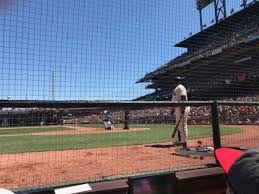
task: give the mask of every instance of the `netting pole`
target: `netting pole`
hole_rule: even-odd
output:
[[[213,142],[215,150],[216,148],[220,148],[221,146],[221,140],[220,131],[219,122],[218,109],[218,105],[217,101],[214,101],[211,106],[212,116],[212,122],[213,138]]]
[[[129,116],[129,111],[125,111],[124,115],[125,113],[124,118],[124,128],[122,129],[127,130],[129,129],[129,123],[128,122],[129,118],[128,114]]]

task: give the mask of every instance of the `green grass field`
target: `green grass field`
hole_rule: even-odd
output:
[[[155,143],[159,143],[171,141],[171,134],[173,127],[172,125],[131,125],[130,128],[150,128],[150,130],[140,131],[135,131],[111,133],[102,133],[73,135],[39,136],[22,136],[0,137],[0,153],[17,153],[30,152],[43,151],[66,150],[76,149],[91,148],[111,147],[116,146],[137,145]],[[212,137],[211,126],[189,126],[189,139],[201,138],[208,137]],[[16,134],[40,132],[47,131],[64,130],[68,130],[68,128],[52,127],[37,127],[33,128],[11,128],[12,132],[9,133],[5,130],[2,130],[7,134],[14,134],[16,130]],[[236,128],[229,127],[227,128],[221,128],[221,134],[224,135],[236,133],[240,133],[240,129]],[[97,128],[102,127],[103,129],[103,125],[82,125],[85,127],[93,127]],[[114,127],[122,127],[122,125],[117,125]]]
[[[57,131],[64,130],[71,130],[71,128],[64,127],[58,126],[43,126],[39,127],[19,127],[5,128],[1,129],[0,127],[0,135],[7,135],[24,134],[36,133],[43,132]]]

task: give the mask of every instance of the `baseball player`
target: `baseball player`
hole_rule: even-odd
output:
[[[104,112],[104,117],[103,121],[104,121],[105,130],[111,130],[113,127],[111,123],[111,118],[110,114],[106,109]]]
[[[40,124],[42,126],[44,126],[45,123],[43,117]]]
[[[179,107],[175,107],[173,111],[172,111],[175,115],[176,120],[176,124],[178,124],[178,129],[177,127],[178,133],[178,139],[176,143],[177,144],[183,145],[183,148],[187,149],[187,144],[188,130],[187,125],[188,115],[190,111],[190,107],[181,106]],[[181,78],[177,77],[178,83],[177,87],[175,88],[173,93],[174,93],[172,97],[172,101],[186,101],[188,100],[187,95],[187,91],[185,87],[180,83]]]

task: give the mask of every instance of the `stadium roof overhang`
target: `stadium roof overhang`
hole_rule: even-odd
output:
[[[201,53],[199,48],[197,55],[196,52],[191,50],[175,58],[154,71],[145,75],[145,77],[136,82],[139,83],[145,82],[150,83],[146,88],[149,89],[155,89],[155,92],[139,98],[137,99],[166,99],[171,98],[171,94],[173,89],[176,85],[175,77],[179,76],[187,78],[182,83],[188,88],[192,88],[191,93],[193,96],[208,92],[212,93],[216,91],[221,91],[223,95],[234,93],[233,90],[238,89],[242,96],[242,91],[244,91],[251,86],[251,82],[248,80],[243,81],[241,85],[237,78],[239,74],[245,73],[249,70],[256,74],[259,72],[258,60],[259,46],[259,33],[257,28],[256,33],[252,32],[253,36],[242,36],[234,41],[226,40],[217,46],[204,49]],[[242,18],[247,15],[256,23],[258,23],[258,16],[259,2],[254,2],[244,9],[236,13],[222,21],[179,43],[176,46],[189,48],[190,46],[197,45],[205,46],[202,44],[214,40],[222,40],[221,33],[225,33],[234,29]],[[259,94],[259,89],[255,87],[253,91]],[[246,23],[244,20],[241,25],[245,25],[241,29],[245,27]],[[252,80],[257,83],[257,76]],[[230,84],[220,84],[225,82]],[[230,80],[231,76],[235,79]]]
[[[202,76],[196,72],[206,71],[206,78],[211,74],[217,74],[221,72],[223,67],[224,70],[233,70],[240,66],[244,62],[248,60],[252,61],[258,59],[257,54],[258,56],[259,42],[259,36],[258,38],[251,41],[252,42],[246,42],[249,40],[245,40],[234,46],[224,49],[215,49],[211,51],[208,51],[208,56],[195,56],[192,60],[181,63],[171,64],[170,63],[162,69],[164,70],[156,73],[158,74],[148,75],[145,77],[150,81],[157,83],[169,79],[173,82],[174,80],[173,78],[177,76],[196,76],[194,75]]]
[[[206,41],[212,39],[216,32],[222,31],[222,32],[226,33],[234,28],[239,26],[239,22],[238,21],[243,18],[249,14],[250,15],[256,14],[258,11],[259,5],[259,1],[255,2],[253,2],[247,7],[239,11],[228,17],[220,22],[215,24],[200,32],[180,42],[175,45],[177,47],[181,47],[188,48],[193,45],[198,46],[198,45],[202,45],[205,43],[202,41]],[[228,24],[232,23],[231,24],[231,25]]]
[[[205,101],[209,98],[210,100],[217,99],[236,97],[241,96],[239,97],[250,95],[258,95],[259,93],[259,77],[254,77],[246,80],[242,82],[236,82],[226,86],[227,85],[218,86],[211,88],[201,88],[197,91],[189,90],[188,93],[188,99],[191,100],[201,100],[203,97]],[[166,90],[159,90],[136,99],[134,100],[151,100],[149,101],[155,100],[159,101],[166,100],[170,100],[172,97],[172,90],[168,89]]]
[[[258,57],[259,49],[259,36],[251,40],[247,39],[234,46],[224,49],[219,52],[210,52],[210,55],[206,57],[197,58],[193,61],[184,65],[173,65],[169,64],[163,71],[158,74],[150,76],[149,80],[152,84],[148,85],[146,89],[157,89],[155,93],[165,97],[162,98],[164,99],[168,98],[167,92],[170,96],[173,89],[176,85],[175,77],[180,75],[187,78],[182,83],[188,88],[193,88],[189,95],[193,96],[204,93],[211,94],[214,92],[219,91],[224,95],[230,95],[235,93],[235,91],[239,91],[239,94],[245,93],[251,84],[251,80],[257,83],[257,77],[253,77],[254,76],[259,75]],[[248,79],[240,84],[238,77],[241,73],[247,74],[249,69],[252,79]],[[254,92],[259,94],[259,88],[255,87]],[[192,84],[198,82],[196,81],[199,80],[199,84]],[[230,82],[229,84],[225,84],[226,82]],[[160,94],[162,90],[164,94]]]

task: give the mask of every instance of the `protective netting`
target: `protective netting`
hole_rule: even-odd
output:
[[[148,108],[143,109],[133,110],[107,110],[97,109],[64,109],[48,110],[44,109],[26,110],[12,110],[8,113],[2,114],[0,119],[2,123],[0,131],[0,156],[1,170],[0,174],[2,187],[21,189],[32,187],[77,183],[83,181],[105,180],[118,177],[124,177],[132,174],[190,167],[205,165],[214,162],[214,158],[210,156],[203,159],[193,158],[189,158],[184,155],[179,155],[172,143],[180,137],[176,134],[174,141],[171,137],[174,127],[175,119],[172,113],[172,107],[164,107]],[[190,116],[188,130],[188,146],[194,151],[198,145],[197,141],[201,140],[204,146],[213,146],[212,135],[212,128],[210,124],[210,109],[205,106],[200,109],[208,109],[208,120],[204,123],[195,111],[190,111]],[[236,129],[227,127],[222,129],[224,135],[229,134],[236,133]],[[109,123],[105,121],[107,113],[110,118]]]
[[[173,141],[187,144],[190,149],[214,147],[212,124],[215,120],[211,113],[212,100],[254,102],[259,100],[258,74],[259,2],[255,0],[216,0],[212,1],[168,0],[129,1],[111,0],[0,0],[0,167],[0,187],[20,189],[50,185],[70,184],[75,182],[101,180],[154,171],[204,165],[215,162],[213,157],[206,157],[201,160],[196,158],[191,154],[178,153],[172,145]],[[218,105],[221,140],[223,146],[239,146],[255,147],[259,110],[256,105]],[[190,109],[170,104],[155,106],[137,104],[138,101],[172,101],[210,101],[203,104],[192,104]],[[180,136],[171,137],[175,127],[181,131]],[[125,106],[122,101],[129,103]]]
[[[6,0],[1,3],[1,18],[0,22],[1,30],[1,95],[1,99],[72,100],[104,100],[126,100],[139,98],[145,100],[170,99],[178,75],[182,78],[181,82],[186,86],[189,92],[189,99],[198,100],[235,98],[238,96],[257,95],[258,87],[257,80],[258,24],[258,1],[246,1],[246,5],[241,5],[242,1],[234,1],[216,0],[218,5],[216,11],[213,3],[201,10],[202,21],[200,26],[199,12],[196,8],[195,1],[191,2],[187,1],[175,2],[165,1],[161,2],[151,1],[147,2],[87,1],[24,1]],[[145,86],[150,90],[145,90]]]
[[[219,118],[221,126],[221,128],[224,128],[228,126],[233,128],[233,126],[237,129],[237,133],[235,134],[228,135],[224,136],[221,137],[222,146],[227,147],[235,147],[250,148],[254,148],[259,146],[259,121],[258,117],[259,107],[258,105],[234,105],[230,106],[222,105],[223,106],[219,106]]]

